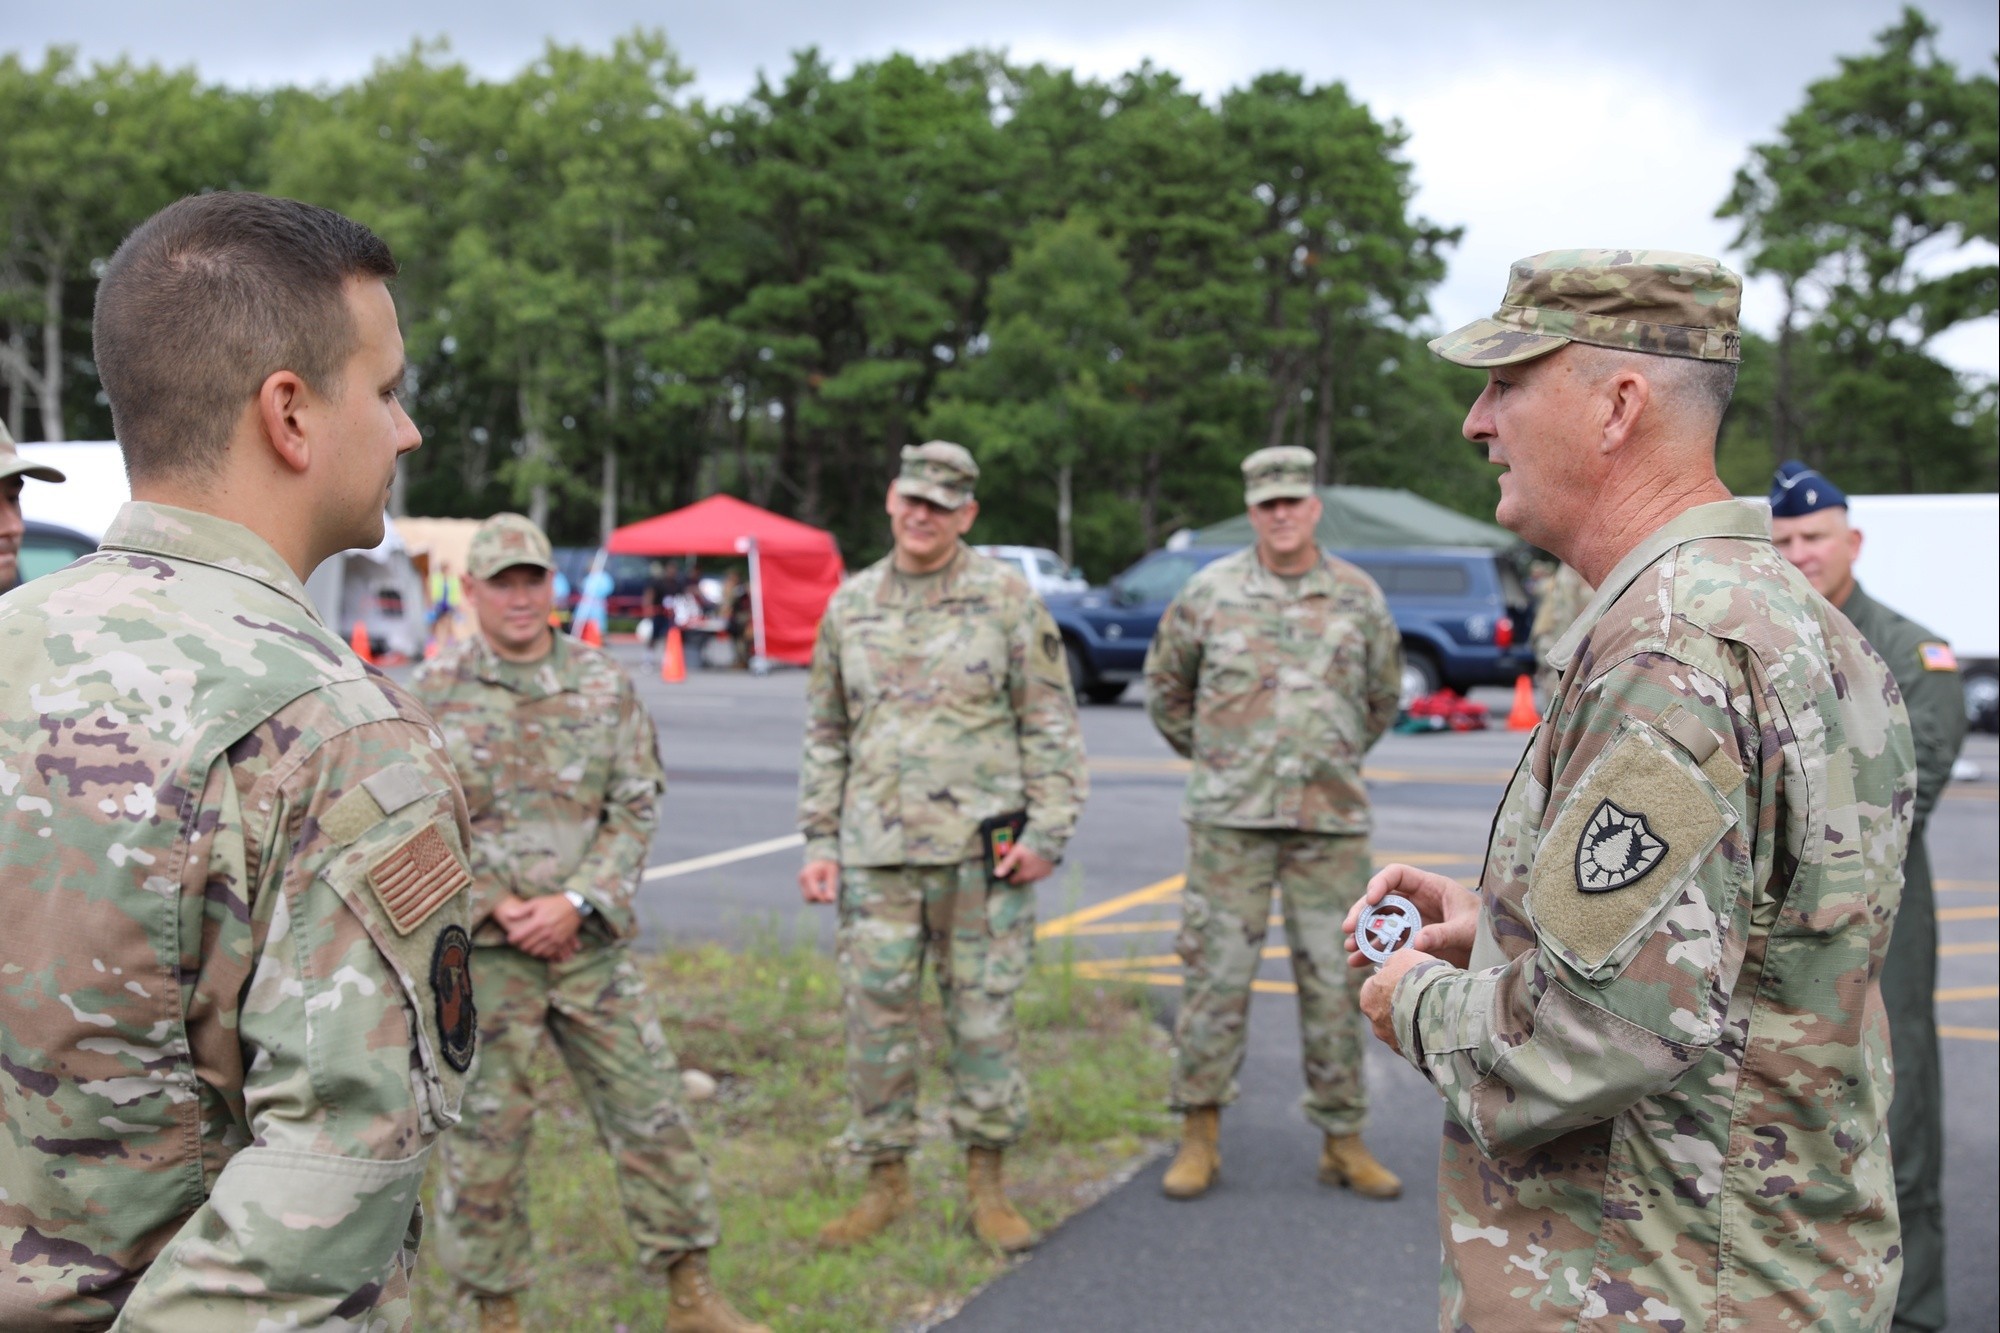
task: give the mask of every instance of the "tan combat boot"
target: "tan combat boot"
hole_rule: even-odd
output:
[[[753,1323],[732,1308],[714,1288],[710,1279],[706,1250],[694,1250],[684,1255],[669,1268],[670,1304],[665,1326],[667,1333],[772,1333],[766,1325]]]
[[[1184,1200],[1196,1198],[1208,1191],[1219,1177],[1221,1158],[1219,1150],[1219,1106],[1192,1107],[1184,1113],[1182,1142],[1175,1158],[1163,1178],[1162,1187],[1167,1197]]]
[[[1401,1181],[1374,1157],[1358,1135],[1342,1135],[1326,1134],[1317,1177],[1321,1183],[1333,1186],[1344,1185],[1362,1196],[1375,1199],[1395,1199],[1401,1195]]]
[[[497,1296],[477,1296],[476,1301],[479,1333],[524,1333],[516,1298],[512,1294]]]
[[[821,1228],[817,1235],[818,1245],[830,1248],[848,1247],[872,1239],[911,1208],[913,1200],[907,1164],[901,1156],[877,1160],[871,1164],[864,1194],[852,1208]]]
[[[971,1222],[975,1235],[989,1246],[1008,1253],[1026,1250],[1035,1244],[1036,1238],[1032,1229],[1006,1196],[1002,1182],[1003,1150],[973,1146],[967,1149],[967,1187],[972,1210]]]

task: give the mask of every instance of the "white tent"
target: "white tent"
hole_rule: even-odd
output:
[[[324,623],[346,638],[357,621],[364,625],[377,651],[419,657],[426,637],[425,590],[393,521],[386,521],[384,541],[371,550],[351,550],[324,561],[307,581],[306,588]],[[67,475],[64,484],[31,482],[22,489],[22,510],[27,519],[63,526],[100,540],[131,495],[121,452],[114,441],[27,443],[17,446],[23,459],[56,467]]]

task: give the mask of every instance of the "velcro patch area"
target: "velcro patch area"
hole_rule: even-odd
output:
[[[357,786],[347,792],[321,815],[318,822],[322,832],[336,847],[346,847],[386,817],[386,813],[377,799],[363,786]]]
[[[428,794],[434,788],[415,765],[410,763],[397,763],[362,779],[361,786],[373,796],[385,814],[392,814]]]
[[[468,871],[433,824],[426,824],[370,865],[365,878],[400,935],[408,935],[473,880]]]
[[[1733,822],[1734,813],[1684,749],[1641,724],[1629,723],[1573,790],[1542,842],[1531,873],[1526,906],[1540,934],[1578,971],[1599,984],[1617,974],[1642,944],[1651,922],[1672,903]]]

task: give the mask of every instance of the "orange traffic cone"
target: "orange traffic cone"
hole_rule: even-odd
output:
[[[350,645],[355,654],[365,663],[373,665],[376,660],[371,649],[369,637],[364,623],[358,620],[354,623],[350,639]]]
[[[1535,704],[1533,688],[1530,675],[1522,674],[1517,677],[1513,703],[1508,719],[1508,730],[1513,731],[1531,731],[1538,725],[1541,719]]]
[[[686,674],[681,633],[678,626],[669,628],[662,656],[661,679],[664,683],[680,683],[685,680]]]
[[[603,647],[603,638],[595,619],[591,618],[584,621],[580,637],[584,644],[595,647]]]

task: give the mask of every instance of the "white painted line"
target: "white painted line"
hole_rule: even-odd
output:
[[[681,861],[651,867],[643,872],[642,881],[664,880],[762,856],[803,845],[803,835],[794,833],[787,835]]]

